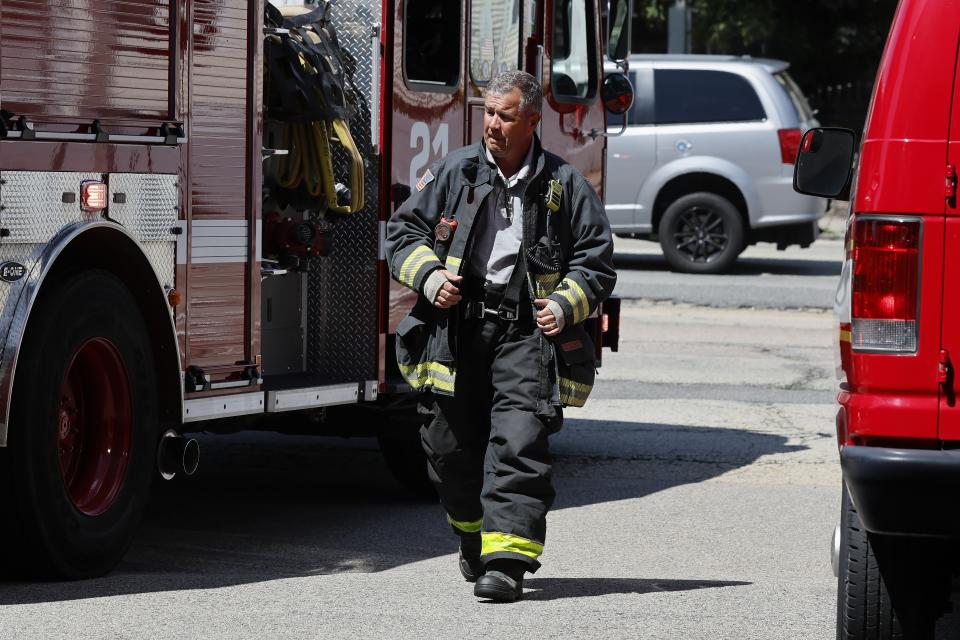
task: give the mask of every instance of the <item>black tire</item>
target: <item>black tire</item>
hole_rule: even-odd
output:
[[[379,445],[386,464],[391,473],[401,486],[414,498],[420,500],[437,500],[437,495],[428,474],[428,463],[421,443],[419,431],[414,429],[408,429],[405,425],[389,435],[382,435],[378,436]]]
[[[154,472],[159,429],[155,370],[147,328],[135,300],[118,279],[105,271],[93,270],[73,276],[43,294],[34,310],[20,354],[15,381],[8,446],[0,463],[7,472],[0,493],[4,516],[3,539],[4,569],[16,575],[73,579],[101,576],[113,569],[123,557],[142,518]]]
[[[696,192],[679,198],[668,206],[658,225],[658,237],[666,260],[673,269],[684,272],[697,273],[719,273],[728,269],[745,247],[745,232],[742,218],[736,207],[722,196],[707,192]]]
[[[936,622],[949,600],[951,583],[950,556],[945,542],[879,536],[866,531],[844,486],[841,513],[841,534],[838,579],[837,620],[837,640],[932,640]]]

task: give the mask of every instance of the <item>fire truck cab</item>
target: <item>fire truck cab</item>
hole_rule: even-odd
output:
[[[836,300],[840,387],[836,429],[844,481],[840,523],[834,536],[832,559],[838,577],[837,638],[932,638],[937,618],[946,610],[960,547],[960,512],[953,503],[960,487],[960,421],[954,360],[960,350],[960,302],[954,285],[960,283],[960,210],[957,199],[957,168],[960,164],[960,12],[954,0],[901,0],[881,61],[852,184],[844,266]],[[855,133],[849,130],[813,129],[803,137],[796,166],[795,187],[803,193],[845,198],[855,149]]]
[[[415,295],[391,282],[384,260],[384,223],[432,161],[482,136],[482,88],[498,72],[521,67],[542,78],[546,96],[541,134],[545,147],[569,159],[602,193],[606,150],[604,101],[622,112],[633,96],[621,78],[605,83],[602,70],[601,8],[599,0],[352,0],[300,2],[231,0],[26,1],[0,3],[0,444],[0,499],[4,563],[37,574],[76,578],[104,574],[121,559],[141,518],[153,476],[192,472],[198,462],[197,444],[181,434],[194,430],[232,431],[260,427],[380,435],[391,430],[386,409],[410,403],[393,356],[393,332]],[[325,425],[321,412],[339,404],[377,408],[382,419]],[[599,343],[615,344],[617,310],[611,304],[597,321]],[[620,25],[631,14],[628,1],[614,3],[611,24]],[[623,50],[629,30],[616,28],[613,49]]]

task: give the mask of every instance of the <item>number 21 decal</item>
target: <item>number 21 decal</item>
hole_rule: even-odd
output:
[[[431,141],[431,130],[425,122],[419,121],[412,125],[410,137],[410,148],[417,151],[411,160],[409,168],[408,185],[416,185],[420,176],[432,159],[438,159],[448,154],[449,142],[448,123],[442,123],[437,126],[436,132]]]

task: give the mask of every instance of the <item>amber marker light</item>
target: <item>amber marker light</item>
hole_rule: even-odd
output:
[[[168,303],[169,303],[171,307],[176,307],[180,305],[182,301],[182,294],[178,290],[174,289],[170,289],[167,294]]]

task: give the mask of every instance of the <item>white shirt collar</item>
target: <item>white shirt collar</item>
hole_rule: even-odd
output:
[[[508,177],[504,176],[499,166],[496,162],[489,149],[485,147],[485,151],[488,161],[496,167],[498,174],[508,188],[512,188],[518,181],[527,179],[535,168],[532,166],[534,149],[534,142],[532,139],[529,148],[521,168],[512,176]]]

